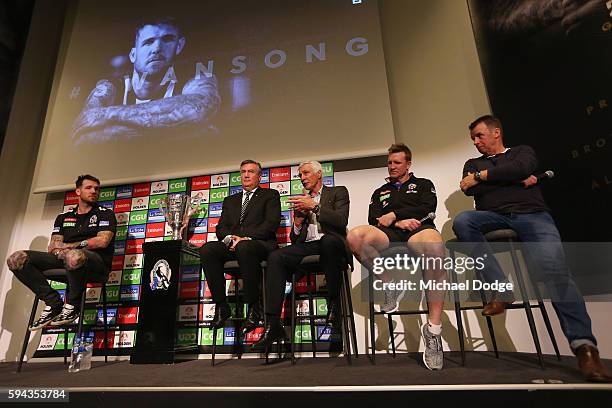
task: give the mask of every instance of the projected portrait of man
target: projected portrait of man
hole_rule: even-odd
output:
[[[75,144],[86,142],[99,142],[160,134],[165,133],[169,130],[179,130],[183,136],[194,136],[203,134],[213,128],[211,120],[217,113],[220,102],[217,81],[214,75],[204,72],[199,72],[183,84],[175,73],[174,64],[176,57],[184,50],[186,40],[173,18],[144,20],[136,29],[134,45],[128,56],[133,68],[133,73],[115,81],[107,79],[99,80],[87,99],[84,108],[73,124],[72,137]]]

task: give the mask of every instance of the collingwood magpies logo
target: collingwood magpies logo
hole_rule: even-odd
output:
[[[170,284],[171,270],[169,265],[167,261],[163,259],[159,259],[155,264],[150,273],[150,286],[152,291],[161,289],[166,290],[169,288]]]

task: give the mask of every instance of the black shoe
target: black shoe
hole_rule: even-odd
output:
[[[278,341],[287,340],[286,334],[284,328],[280,322],[280,318],[277,317],[269,319],[265,329],[264,333],[258,342],[251,346],[252,351],[263,352],[270,346],[274,343]]]
[[[74,321],[79,318],[80,311],[74,307],[70,307],[71,305],[66,304],[61,311],[50,323],[51,326],[59,326],[72,323]]]
[[[244,337],[250,332],[259,327],[263,325],[263,306],[258,302],[250,305],[247,318],[241,331],[241,336]]]
[[[213,329],[223,328],[226,321],[231,315],[231,309],[228,303],[220,303],[216,304],[215,311],[215,317],[212,322],[210,327]]]
[[[28,327],[28,331],[35,331],[41,329],[46,326],[62,312],[62,305],[60,304],[56,306],[46,306],[39,318]]]

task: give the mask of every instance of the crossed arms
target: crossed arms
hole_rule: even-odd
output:
[[[85,106],[73,125],[72,136],[76,144],[88,140],[110,140],[120,136],[127,138],[144,135],[152,130],[183,127],[200,128],[204,125],[217,113],[220,101],[216,77],[203,77],[190,79],[183,88],[182,94],[170,97],[134,105],[117,105],[117,88],[110,80],[100,80],[87,99]]]

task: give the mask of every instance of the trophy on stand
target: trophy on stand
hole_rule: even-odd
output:
[[[183,193],[178,193],[174,194],[170,194],[164,199],[159,201],[159,208],[162,212],[166,221],[172,230],[172,240],[178,240],[182,239],[182,231],[185,224],[189,222],[190,217],[197,211],[202,201],[200,198],[192,198],[188,195]]]

